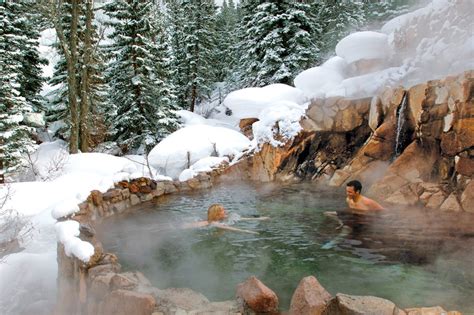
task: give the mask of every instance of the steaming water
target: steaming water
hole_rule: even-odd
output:
[[[406,263],[404,245],[384,247],[385,240],[377,240],[373,236],[384,232],[338,236],[337,223],[323,215],[324,211],[344,208],[344,191],[324,190],[309,183],[302,183],[288,186],[243,184],[241,183],[216,187],[208,191],[186,195],[165,197],[157,205],[149,204],[132,214],[108,219],[99,229],[104,234],[99,236],[108,251],[116,252],[125,270],[141,270],[158,288],[177,287],[189,287],[202,293],[212,300],[225,300],[234,298],[236,285],[252,275],[256,276],[277,293],[282,309],[288,308],[291,297],[302,276],[315,275],[322,285],[332,294],[339,292],[357,295],[374,295],[389,299],[402,307],[441,305],[447,309],[455,309],[467,312],[474,311],[474,276],[471,250],[463,252],[469,254],[434,257],[419,264]],[[260,233],[255,235],[205,228],[181,230],[173,228],[181,223],[205,219],[207,207],[213,203],[221,203],[232,213],[241,217],[270,216],[271,220],[254,222],[236,220],[232,226]],[[336,245],[328,246],[333,239],[339,240]],[[442,251],[436,250],[437,256]]]

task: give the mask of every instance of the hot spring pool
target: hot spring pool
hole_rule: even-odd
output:
[[[425,237],[417,243],[422,250],[427,249],[429,259],[407,259],[405,238],[390,230],[390,244],[376,237],[384,232],[358,233],[338,236],[337,222],[323,215],[324,211],[341,209],[345,207],[343,190],[316,187],[311,183],[302,183],[283,186],[274,184],[226,183],[205,191],[162,197],[158,204],[142,205],[132,212],[105,220],[97,230],[106,250],[117,254],[124,270],[140,270],[157,288],[188,287],[204,294],[212,301],[233,299],[236,285],[251,275],[255,275],[278,294],[282,310],[288,308],[293,292],[303,276],[314,275],[332,295],[338,292],[356,295],[373,295],[389,299],[402,307],[442,305],[447,310],[455,309],[467,313],[474,312],[474,290],[473,237],[451,240],[456,252],[446,253],[430,246],[438,246]],[[205,220],[208,206],[214,203],[222,203],[229,212],[242,217],[269,216],[269,221],[234,221],[233,227],[256,231],[258,235],[219,230],[212,227],[182,230],[172,228],[186,222]],[[337,243],[328,247],[328,242],[335,239]],[[427,235],[424,230],[420,230],[421,235]]]

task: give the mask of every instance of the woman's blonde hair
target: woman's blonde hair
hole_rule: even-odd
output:
[[[212,204],[208,209],[207,215],[207,219],[209,222],[222,220],[224,218],[222,215],[223,212],[225,215],[225,208],[220,204]]]

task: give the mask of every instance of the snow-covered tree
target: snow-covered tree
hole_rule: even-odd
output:
[[[186,107],[193,111],[196,104],[204,98],[208,97],[213,83],[216,76],[216,70],[213,65],[213,61],[216,57],[216,39],[215,24],[216,8],[213,0],[170,0],[168,6],[170,20],[168,22],[172,31],[173,66],[176,86],[179,105],[184,108]]]
[[[22,50],[29,41],[28,34],[24,30],[19,27],[23,24],[18,23],[22,17],[17,14],[22,11],[21,4],[9,1],[0,3],[0,22],[2,26],[0,30],[0,141],[0,177],[2,181],[6,174],[15,171],[21,164],[21,157],[24,153],[29,152],[33,149],[34,143],[30,137],[31,128],[24,124],[24,115],[33,111],[33,102],[28,102],[22,92],[26,94],[27,88],[20,83],[26,84],[28,78],[24,76],[24,63],[25,51]]]
[[[107,70],[107,77],[110,87],[110,101],[115,108],[109,115],[111,126],[111,137],[127,152],[145,152],[155,145],[173,124],[166,117],[171,110],[172,93],[161,76],[167,59],[159,54],[166,52],[166,48],[160,45],[163,35],[154,28],[152,17],[154,13],[152,1],[135,0],[126,1],[120,0],[109,3],[105,7],[106,13],[112,18],[111,23],[114,29],[110,37],[114,42],[108,48],[111,55],[111,60]]]
[[[312,5],[312,11],[319,23],[318,32],[314,33],[314,40],[317,41],[320,46],[322,54],[333,54],[336,44],[344,37],[353,31],[360,30],[366,21],[366,13],[363,1],[340,1],[333,0],[329,1],[314,2]]]
[[[315,25],[314,20],[310,18],[309,6],[305,3],[288,0],[268,1],[247,0],[242,5],[243,15],[241,26],[243,33],[239,50],[243,53],[241,60],[243,77],[245,86],[261,86],[273,83],[285,83],[290,84],[296,74],[312,65],[317,57],[318,49],[311,37]]]
[[[80,121],[80,142],[81,150],[87,151],[89,144],[93,146],[103,139],[100,129],[103,129],[103,113],[107,99],[107,89],[103,75],[105,68],[105,57],[102,51],[97,47],[101,31],[94,22],[94,11],[87,8],[90,2],[78,4],[77,47],[78,51],[77,65],[75,66],[76,86],[75,88],[77,97],[81,95],[81,89],[87,88],[87,108],[82,108],[78,110],[81,114]],[[71,115],[70,110],[68,90],[69,89],[67,63],[61,44],[58,42],[53,45],[58,49],[60,57],[59,61],[55,66],[55,70],[49,83],[56,87],[50,93],[49,97],[51,101],[48,105],[47,118],[48,122],[52,123],[58,121],[62,121],[66,123],[64,128],[58,130],[58,136],[69,138],[70,121]],[[63,2],[57,18],[60,20],[66,39],[70,39],[71,18],[72,8],[71,3],[67,2]],[[89,25],[87,23],[87,12],[91,13]],[[83,75],[86,79],[87,87],[83,84],[82,79]],[[86,54],[86,47],[90,47],[89,54]],[[84,107],[84,102],[81,102],[81,107]],[[90,40],[86,44],[86,37]],[[83,73],[86,68],[87,73]],[[85,58],[88,59],[86,63]]]

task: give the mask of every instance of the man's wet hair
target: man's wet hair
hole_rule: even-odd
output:
[[[355,191],[360,193],[362,189],[362,185],[358,180],[354,180],[349,182],[348,182],[346,186],[349,187],[354,187],[354,189]]]

